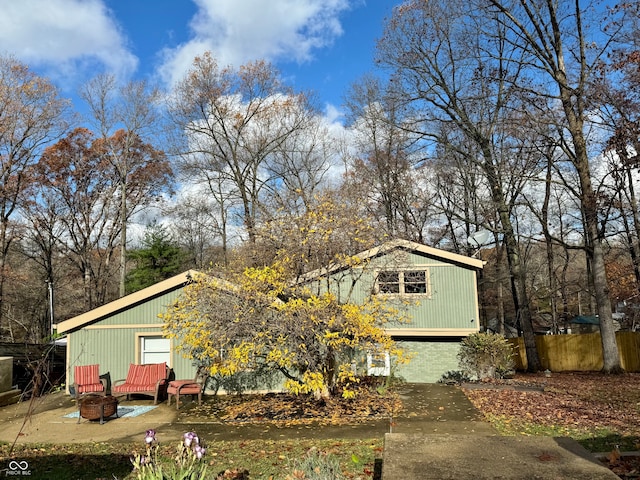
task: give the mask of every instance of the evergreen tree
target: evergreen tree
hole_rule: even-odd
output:
[[[183,251],[173,240],[170,234],[164,226],[155,224],[147,226],[142,243],[142,247],[129,253],[129,259],[137,264],[126,276],[126,292],[130,293],[140,290],[177,274],[182,270],[183,260],[185,256]]]

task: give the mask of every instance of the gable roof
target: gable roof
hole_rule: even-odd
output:
[[[191,282],[199,272],[192,270],[187,271],[143,289],[125,296],[77,316],[54,325],[58,333],[64,333],[81,328],[113,314],[163,294],[181,287]]]
[[[441,259],[450,263],[456,263],[470,268],[483,269],[485,262],[478,259],[446,251],[415,242],[402,239],[393,239],[377,247],[359,253],[354,256],[361,260],[365,260],[386,254],[399,249],[416,252]],[[341,270],[348,266],[340,264],[335,264],[333,266],[312,271],[302,276],[300,280],[303,283]]]

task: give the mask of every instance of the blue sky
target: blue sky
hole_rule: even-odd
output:
[[[10,54],[52,80],[66,96],[73,96],[79,85],[100,71],[114,72],[121,80],[149,78],[167,88],[184,74],[197,54],[209,49],[222,65],[239,65],[259,58],[271,61],[281,72],[286,82],[297,90],[313,90],[324,108],[339,107],[349,85],[373,68],[374,45],[382,32],[384,20],[401,1],[389,0],[20,0],[4,0],[0,20],[0,44],[4,54]]]

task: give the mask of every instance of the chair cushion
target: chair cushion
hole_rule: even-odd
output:
[[[202,391],[201,390],[200,386],[196,385],[194,386],[185,386],[179,389],[180,394],[191,395],[198,394]]]
[[[194,386],[199,386],[199,384],[198,384],[192,380],[173,380],[169,382],[169,386],[172,387],[178,387],[191,384],[196,385]]]
[[[76,384],[81,385],[93,385],[100,384],[99,371],[99,364],[94,364],[92,365],[78,366],[74,367],[74,380]]]
[[[145,369],[145,365],[131,364],[130,365],[125,382],[125,384],[142,384],[149,383],[144,381]]]
[[[149,379],[149,383],[155,383],[160,380],[166,380],[167,376],[167,369],[166,364],[164,361],[163,363],[153,364],[148,365],[149,370],[148,371],[149,375],[150,375]]]
[[[95,384],[78,385],[78,392],[81,393],[102,392],[104,391],[104,386],[101,382],[96,384]]]
[[[155,364],[130,364],[126,379],[124,383],[113,387],[115,392],[123,393],[141,391],[151,391],[155,390],[157,382],[161,380],[165,380],[167,375],[166,366],[166,362]]]
[[[153,392],[156,388],[156,384],[145,384],[147,385],[139,384],[129,384],[125,383],[125,384],[118,385],[113,387],[113,391],[119,393],[127,393],[146,392],[144,391]]]
[[[171,381],[167,389],[167,393],[172,394],[176,394],[179,390],[180,394],[186,394],[190,395],[199,394],[202,389],[201,385],[193,382],[193,380],[179,380],[177,381]]]

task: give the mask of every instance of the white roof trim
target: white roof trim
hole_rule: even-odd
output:
[[[484,261],[470,257],[431,247],[418,243],[401,239],[396,239],[385,243],[377,247],[367,250],[355,255],[358,259],[365,260],[400,248],[418,252],[452,262],[461,264],[471,268],[482,269],[485,263]],[[341,269],[343,265],[337,264],[328,268],[315,270],[303,275],[300,280],[302,282],[309,281],[318,277],[321,277]]]

